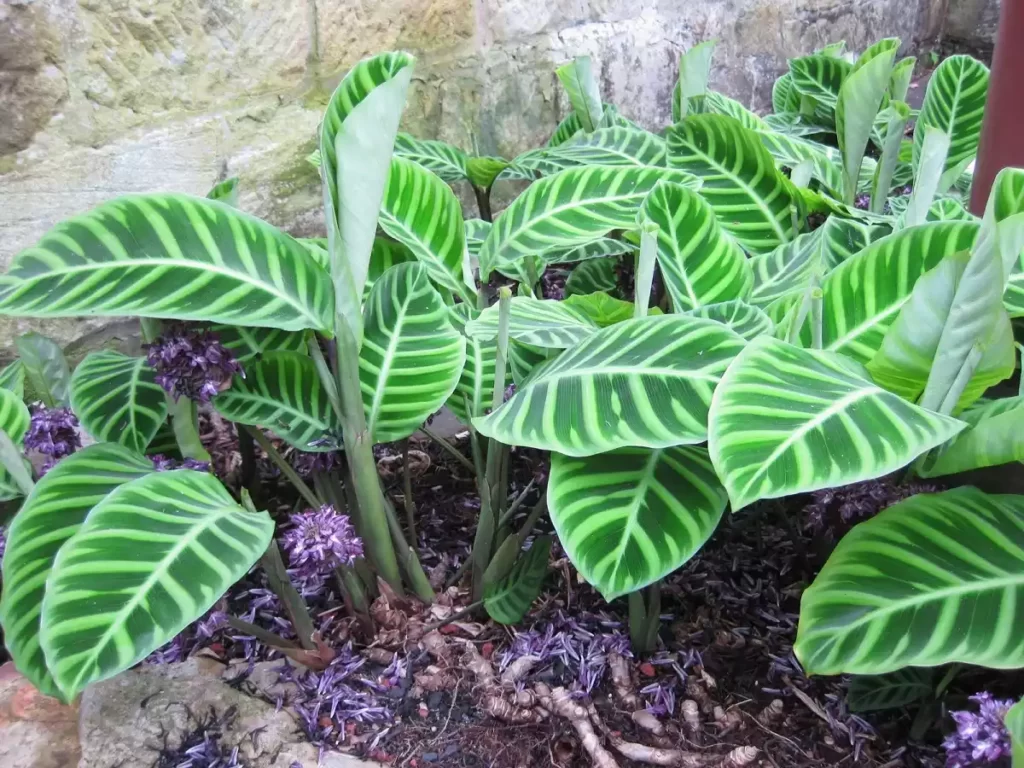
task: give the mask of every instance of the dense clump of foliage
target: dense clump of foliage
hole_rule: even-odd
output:
[[[25,498],[9,529],[0,615],[14,661],[42,690],[65,698],[140,661],[205,612],[259,559],[267,569],[305,647],[314,648],[299,592],[284,578],[272,520],[194,463],[174,470],[147,455],[207,461],[196,431],[196,402],[206,403],[258,440],[313,509],[286,538],[312,579],[337,574],[351,609],[365,618],[378,578],[429,601],[434,593],[376,474],[373,445],[406,439],[445,404],[469,426],[481,508],[469,571],[474,600],[498,622],[517,623],[540,590],[552,541],[530,533],[545,510],[577,571],[609,600],[628,594],[633,647],[649,649],[657,631],[660,581],[698,553],[722,519],[760,501],[868,481],[904,469],[923,479],[1019,460],[1024,399],[985,397],[1017,367],[1011,318],[1024,316],[1024,170],[1003,170],[981,219],[965,210],[989,77],[986,67],[968,56],[951,56],[935,70],[919,113],[905,103],[915,59],[896,60],[899,41],[887,38],[855,57],[840,43],[793,61],[773,90],[774,113],[762,117],[708,87],[713,45],[698,45],[682,57],[671,125],[656,135],[603,102],[586,57],[558,70],[573,108],[546,146],[509,159],[470,156],[455,147],[397,132],[414,63],[404,52],[379,55],[354,67],[329,101],[313,161],[321,169],[327,238],[299,240],[239,210],[234,182],[218,185],[208,199],[166,194],[124,197],[60,224],[17,258],[0,283],[0,313],[25,316],[141,316],[148,356],[93,352],[71,374],[58,348],[34,334],[19,340],[20,360],[0,373],[0,486],[6,499]],[[866,675],[856,689],[873,707],[932,691],[908,670],[960,662],[1000,668],[1024,667],[1024,497],[962,489],[913,495],[852,528],[803,597],[796,653],[809,673]],[[550,451],[551,470],[545,498],[514,531],[507,484],[510,445]],[[525,189],[492,221],[490,189],[503,179],[526,182]],[[269,430],[307,456],[301,475],[284,462],[260,430]],[[54,467],[36,480],[20,454],[47,444]],[[451,183],[473,188],[481,216],[466,218]],[[62,436],[75,418],[96,443],[81,450]]]

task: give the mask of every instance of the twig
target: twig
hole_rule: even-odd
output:
[[[410,440],[406,439],[403,446],[403,503],[405,510],[408,535],[409,539],[413,542],[418,542],[415,520],[415,506],[413,501],[410,468],[409,467],[409,458]]]
[[[249,433],[266,454],[278,467],[307,502],[314,508],[319,508],[323,503],[303,480],[290,464],[285,460],[265,435],[259,430],[246,425],[239,425],[242,429]]]
[[[470,471],[476,474],[476,469],[471,461],[464,456],[461,452],[445,439],[425,425],[419,429],[433,441],[446,451],[461,464]]]
[[[497,528],[499,530],[509,523],[524,501],[526,497],[535,485],[535,479],[531,478],[528,484],[512,502],[508,509],[499,520]]]
[[[232,616],[227,616],[226,621],[232,627],[248,636],[252,636],[271,647],[298,649],[296,644],[258,626]]]

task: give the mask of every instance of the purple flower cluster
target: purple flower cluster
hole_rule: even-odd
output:
[[[355,674],[365,667],[366,660],[353,652],[349,643],[337,655],[327,668],[320,672],[308,670],[300,674],[286,661],[278,670],[280,680],[294,683],[297,689],[293,706],[300,719],[301,726],[312,743],[320,747],[335,746],[344,741],[346,725],[351,722],[362,723],[384,722],[392,719],[394,714],[387,700],[387,693],[399,687],[407,671],[407,661],[397,655],[390,665],[376,678]]]
[[[290,459],[295,470],[302,476],[308,478],[315,474],[328,472],[341,465],[342,454],[337,451],[313,452],[295,451]]]
[[[553,620],[542,627],[538,625],[524,632],[517,632],[511,647],[500,658],[499,667],[502,671],[519,658],[530,655],[536,659],[535,671],[550,669],[558,663],[578,684],[580,689],[589,694],[601,683],[607,670],[607,653],[614,652],[626,657],[632,656],[628,637],[619,631],[620,623],[592,614],[585,613],[575,619],[559,611]]]
[[[1013,700],[997,700],[987,691],[969,697],[980,706],[978,713],[964,710],[951,712],[957,727],[956,732],[947,737],[943,744],[947,755],[946,768],[972,768],[995,765],[1008,766],[1011,754],[1011,739],[1004,721],[1006,713],[1014,705]]]
[[[79,421],[70,408],[64,407],[49,408],[39,405],[33,408],[29,430],[24,437],[24,445],[27,450],[35,451],[48,457],[42,469],[44,474],[61,459],[81,448],[81,440],[78,431]]]
[[[185,397],[202,402],[208,402],[221,391],[229,386],[233,375],[243,373],[242,368],[228,349],[211,332],[189,330],[182,324],[174,324],[154,342],[145,346],[149,364],[157,371],[156,380],[159,385],[174,397]]]
[[[298,582],[307,588],[314,589],[322,585],[338,565],[352,565],[356,558],[363,556],[363,545],[347,515],[338,514],[331,505],[324,505],[316,510],[310,509],[290,517],[290,526],[281,537],[282,547],[288,556],[291,567],[290,574],[294,574]]]
[[[189,469],[202,472],[211,472],[211,462],[197,460],[190,458],[186,458],[180,461],[165,456],[161,454],[157,454],[150,457],[154,465],[155,470],[159,472],[180,469]]]

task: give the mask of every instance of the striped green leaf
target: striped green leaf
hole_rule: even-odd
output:
[[[950,146],[943,169],[944,180],[940,183],[939,192],[948,189],[977,152],[989,81],[989,70],[984,64],[967,55],[954,55],[945,59],[932,74],[915,127],[913,149],[913,166],[916,174],[920,161],[927,128],[935,128],[950,136]]]
[[[838,101],[841,87],[853,69],[852,65],[843,59],[828,55],[818,54],[792,59],[789,63],[789,72],[792,79],[792,87],[803,96],[812,98],[828,108],[834,110]]]
[[[546,264],[559,264],[572,263],[612,256],[619,256],[635,250],[635,246],[623,240],[607,237],[602,237],[582,245],[570,248],[558,248],[546,251],[540,255],[540,259]]]
[[[862,712],[895,709],[919,702],[933,693],[932,669],[909,667],[883,675],[858,675],[853,677],[848,690],[847,703],[850,710],[854,712]]]
[[[889,90],[889,95],[892,101],[905,102],[913,76],[913,72],[916,64],[916,57],[906,57],[897,62],[893,69],[890,79]]]
[[[580,312],[587,316],[593,323],[602,328],[632,319],[635,314],[635,303],[615,298],[604,292],[595,292],[585,295],[574,295],[566,298],[562,303]],[[659,307],[652,307],[648,309],[649,314],[663,314]]]
[[[608,600],[644,588],[678,569],[700,549],[718,525],[727,503],[726,493],[717,478],[705,448],[696,445],[660,449],[624,448],[580,459],[553,453],[548,491],[548,508],[561,544],[581,575]]]
[[[6,389],[16,394],[19,399],[24,399],[25,389],[25,380],[26,374],[24,364],[19,360],[15,360],[0,370],[0,388]]]
[[[463,303],[448,308],[450,322],[466,339],[466,356],[464,366],[455,389],[445,404],[462,422],[469,424],[472,417],[484,415],[491,406],[495,376],[497,346],[496,340],[488,339],[480,340],[466,335],[466,324],[479,317],[479,312]]]
[[[814,275],[824,271],[822,261],[822,247],[823,229],[819,229],[799,235],[792,241],[781,245],[770,252],[759,255],[749,261],[753,274],[753,285],[749,300],[752,305],[763,308],[782,297],[805,290]]]
[[[621,167],[589,166],[568,169],[535,182],[506,209],[494,224],[480,252],[481,275],[525,257],[560,248],[570,248],[589,243],[615,229],[634,227],[638,210],[648,192],[662,179],[678,182],[695,189],[700,182],[688,174],[672,170],[647,167]]]
[[[19,450],[32,418],[22,399],[8,389],[0,388],[0,431],[7,435],[14,447]],[[4,465],[6,458],[0,464],[0,501],[8,501],[26,495],[21,485]],[[22,457],[11,457],[9,461],[21,461]]]
[[[1024,768],[1024,698],[1009,709],[1004,718],[1005,726],[1011,737],[1012,761],[1012,768]]]
[[[774,333],[775,327],[773,321],[764,311],[741,300],[733,300],[720,303],[705,305],[685,313],[692,316],[701,317],[722,323],[745,339],[749,340],[761,335]]]
[[[320,126],[321,173],[331,265],[329,272],[334,279],[337,310],[353,338],[360,339],[361,301],[382,202],[388,181],[396,135],[415,61],[408,53],[388,52],[362,60],[349,71],[332,94]]]
[[[899,40],[893,37],[876,43],[863,53],[842,83],[835,109],[837,140],[842,154],[844,178],[844,201],[852,206],[857,193],[865,151],[873,130],[875,118],[885,101]]]
[[[767,252],[795,236],[791,212],[797,200],[795,189],[785,176],[781,173],[755,133],[745,128],[732,118],[720,115],[695,115],[667,130],[669,165],[696,176],[703,182],[699,190],[715,212],[721,226],[747,249],[755,253]]]
[[[49,671],[39,642],[40,620],[46,583],[58,551],[79,529],[92,508],[123,483],[151,474],[153,463],[119,445],[106,443],[87,446],[61,461],[40,479],[9,527],[7,547],[3,562],[3,592],[0,611],[7,647],[18,669],[44,694],[64,698]]]
[[[707,410],[713,390],[723,372],[745,343],[739,336],[718,322],[678,315],[664,315],[628,321],[599,330],[537,372],[511,399],[487,417],[473,421],[479,431],[506,444],[528,446],[575,456],[588,456],[626,446],[657,448],[702,442],[707,436]]]
[[[617,267],[619,262],[619,258],[599,258],[580,263],[572,270],[566,280],[565,287],[565,297],[576,295],[585,295],[597,292],[615,292],[618,287],[618,280]],[[1024,314],[1024,287],[1021,288],[1021,314]],[[1020,282],[1024,286],[1024,272]]]
[[[408,247],[385,237],[377,237],[374,241],[363,297],[364,304],[368,298],[374,284],[387,270],[398,264],[417,261],[416,257]]]
[[[238,505],[216,478],[205,472],[178,470],[151,474],[117,486],[91,510],[79,530],[60,548],[47,581],[42,606],[40,642],[56,685],[69,701],[89,684],[107,679],[140,661],[202,615],[241,577],[267,549],[275,526],[268,514],[251,512]]]
[[[751,342],[729,367],[715,392],[710,411],[709,450],[716,469],[728,491],[734,512],[763,498],[775,498],[881,477],[903,466],[921,454],[955,436],[965,425],[961,422],[917,407],[872,383],[860,368],[841,356],[825,351],[802,349],[770,337],[760,337]]]
[[[845,261],[827,276],[822,286],[824,311],[823,344],[827,349],[845,354],[861,362],[867,363],[881,346],[886,333],[910,294],[918,278],[950,254],[971,248],[979,227],[971,222],[942,222],[906,229],[874,242],[854,257]],[[809,345],[811,333],[807,329],[802,337]]]
[[[585,314],[559,301],[538,299],[527,296],[516,296],[511,299],[509,309],[509,338],[519,342],[546,348],[569,348],[575,346],[593,334],[597,327]],[[498,335],[498,305],[494,305],[480,312],[479,317],[467,324],[466,332],[470,337],[483,341],[496,339]]]
[[[510,340],[509,345],[509,365],[513,381],[517,387],[522,387],[532,376],[540,371],[545,364],[562,354],[563,350],[557,349],[548,349]],[[486,407],[490,407],[489,400]]]
[[[711,40],[698,43],[690,48],[680,56],[679,74],[673,90],[672,101],[672,123],[679,122],[688,115],[690,100],[705,94],[710,74],[711,62],[716,42]]]
[[[496,179],[511,164],[502,157],[470,157],[467,161],[467,177],[471,183],[484,189],[488,189]]]
[[[705,305],[749,296],[753,280],[752,270],[742,250],[732,238],[723,232],[710,205],[699,194],[680,185],[668,182],[659,182],[645,199],[639,214],[640,225],[653,224],[657,226],[657,261],[675,312],[681,312]]]
[[[1024,431],[1024,397],[1012,397],[982,402],[966,410],[957,416],[969,426],[939,451],[936,459],[920,468],[919,475],[929,478],[959,473],[985,467],[1024,461],[1024,442],[1019,438]]]
[[[739,102],[715,91],[708,91],[704,96],[704,109],[706,113],[726,115],[735,119],[748,129],[758,131],[767,130],[768,126],[760,117],[748,109]]]
[[[890,507],[874,518],[855,527],[841,541],[812,585],[803,594],[798,635],[794,650],[808,674],[882,674],[907,666],[936,666],[956,661],[1007,670],[1024,666],[1024,645],[1021,641],[1020,596],[1024,587],[1024,496],[987,495],[975,488],[964,487],[938,494],[920,494]]]
[[[239,193],[238,186],[239,180],[236,176],[217,183],[213,187],[207,195],[208,199],[219,201],[225,204],[235,208],[239,207]]]
[[[758,137],[779,166],[792,169],[803,162],[810,160],[812,177],[817,180],[835,195],[842,195],[843,183],[841,166],[834,162],[822,146],[812,141],[772,131],[758,131]]]
[[[555,147],[563,144],[575,136],[579,135],[583,129],[581,121],[577,113],[574,111],[568,114],[559,124],[547,143],[547,147]]]
[[[448,184],[467,179],[467,154],[460,149],[442,141],[418,139],[406,133],[399,132],[395,137],[394,155],[417,163],[438,176]]]
[[[966,210],[962,203],[952,198],[946,198],[936,199],[928,209],[925,219],[927,222],[940,221],[980,221],[978,217]]]
[[[407,437],[419,428],[426,419],[440,408],[454,391],[462,372],[466,357],[466,339],[452,324],[446,307],[437,291],[431,284],[425,266],[420,264],[400,264],[387,271],[375,285],[366,306],[363,343],[359,358],[359,375],[367,424],[375,442],[389,442]]]
[[[810,138],[823,136],[828,134],[828,130],[813,122],[810,118],[795,111],[789,111],[765,115],[763,120],[768,130],[797,138],[804,137]]]
[[[410,161],[396,156],[392,163],[380,216],[380,226],[387,234],[407,247],[416,258],[424,264],[431,278],[439,285],[459,295],[471,303],[475,298],[463,275],[463,257],[466,247],[464,225],[459,201],[450,188],[439,177]]]
[[[266,223],[223,204],[182,195],[147,195],[121,198],[58,224],[36,245],[16,255],[7,276],[0,281],[0,314],[42,317],[86,315],[154,317],[273,327],[289,330],[312,328],[327,332],[333,327],[333,299],[329,278],[299,242]]]
[[[293,332],[272,328],[248,327],[221,324],[213,326],[209,329],[240,363],[244,363],[272,351],[302,351],[305,347],[305,334],[301,332]]]
[[[167,420],[161,425],[153,439],[143,452],[148,456],[161,455],[179,460],[183,458],[175,434],[171,420]]]
[[[891,233],[891,228],[886,225],[875,225],[831,215],[821,227],[822,233],[821,238],[822,262],[827,271],[834,269],[863,250],[869,245]]]
[[[41,400],[47,407],[66,406],[70,405],[70,369],[62,349],[54,340],[33,331],[21,335],[14,341],[27,381],[31,400]]]
[[[836,42],[826,45],[821,48],[814,51],[815,54],[831,56],[839,58],[843,58],[846,52],[846,40],[841,40]]]
[[[564,87],[577,117],[583,130],[588,133],[593,132],[597,128],[603,114],[603,107],[599,89],[593,70],[592,62],[590,56],[580,56],[556,70],[556,74]]]
[[[145,358],[128,356],[114,351],[92,352],[78,365],[71,380],[71,405],[85,431],[97,441],[118,443],[139,454],[143,453],[167,418],[167,397],[165,392],[156,382],[156,372],[147,362]]]
[[[244,377],[236,375],[230,388],[214,398],[213,404],[217,411],[226,418],[237,423],[266,428],[300,450],[313,452],[335,450],[342,446],[341,425],[324,389],[312,359],[303,353],[286,351],[272,351],[246,365]]]
[[[588,134],[582,134],[557,147],[543,152],[544,165],[537,170],[547,174],[567,168],[584,165],[631,166],[649,166],[664,167],[666,163],[666,148],[663,138],[646,131],[618,126],[600,129]]]
[[[486,221],[482,219],[468,219],[464,221],[464,229],[467,248],[471,256],[475,259],[478,255],[488,234],[493,226],[492,222]]]
[[[484,598],[484,607],[491,619],[501,624],[514,625],[522,620],[529,608],[539,595],[548,569],[548,562],[553,541],[550,536],[538,536],[533,542],[529,550],[519,557],[508,576],[487,588]]]
[[[792,73],[786,72],[775,81],[772,91],[773,112],[778,113],[786,113],[795,114],[799,112],[801,104],[800,92],[794,87]]]

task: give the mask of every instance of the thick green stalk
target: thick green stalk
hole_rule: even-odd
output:
[[[651,222],[647,222],[642,225],[641,232],[641,242],[635,272],[634,302],[635,300],[634,318],[642,318],[647,316],[651,294],[657,250],[657,242],[660,228]]]
[[[660,626],[661,596],[659,580],[644,590],[639,590],[629,594],[629,623],[631,642],[635,651],[640,652],[652,652],[656,646],[658,630]]]
[[[311,617],[304,601],[291,582],[286,570],[281,553],[276,540],[272,540],[267,550],[261,558],[261,562],[268,579],[268,585],[280,599],[295,629],[301,646],[309,651],[316,647],[312,639],[315,628]]]
[[[406,540],[394,508],[388,499],[382,493],[387,523],[392,537],[398,560],[414,593],[423,601],[429,603],[433,602],[435,595],[433,589],[422,567],[415,550]]]
[[[178,445],[183,457],[195,459],[201,461],[210,461],[211,457],[202,445],[198,429],[198,414],[195,402],[185,396],[175,399],[168,394],[168,406],[173,431]]]
[[[877,165],[873,179],[870,206],[870,212],[881,214],[888,196],[893,176],[898,163],[898,157],[906,123],[909,116],[909,106],[900,102],[892,102],[888,108],[889,118],[886,127],[886,132],[881,157]]]
[[[379,574],[399,595],[404,593],[395,551],[390,538],[384,498],[379,482],[376,464],[372,451],[373,442],[366,423],[358,370],[359,344],[341,318],[336,322],[338,361],[335,373],[343,412],[343,432],[347,458],[360,511],[359,520],[362,526],[361,534],[367,551]]]

